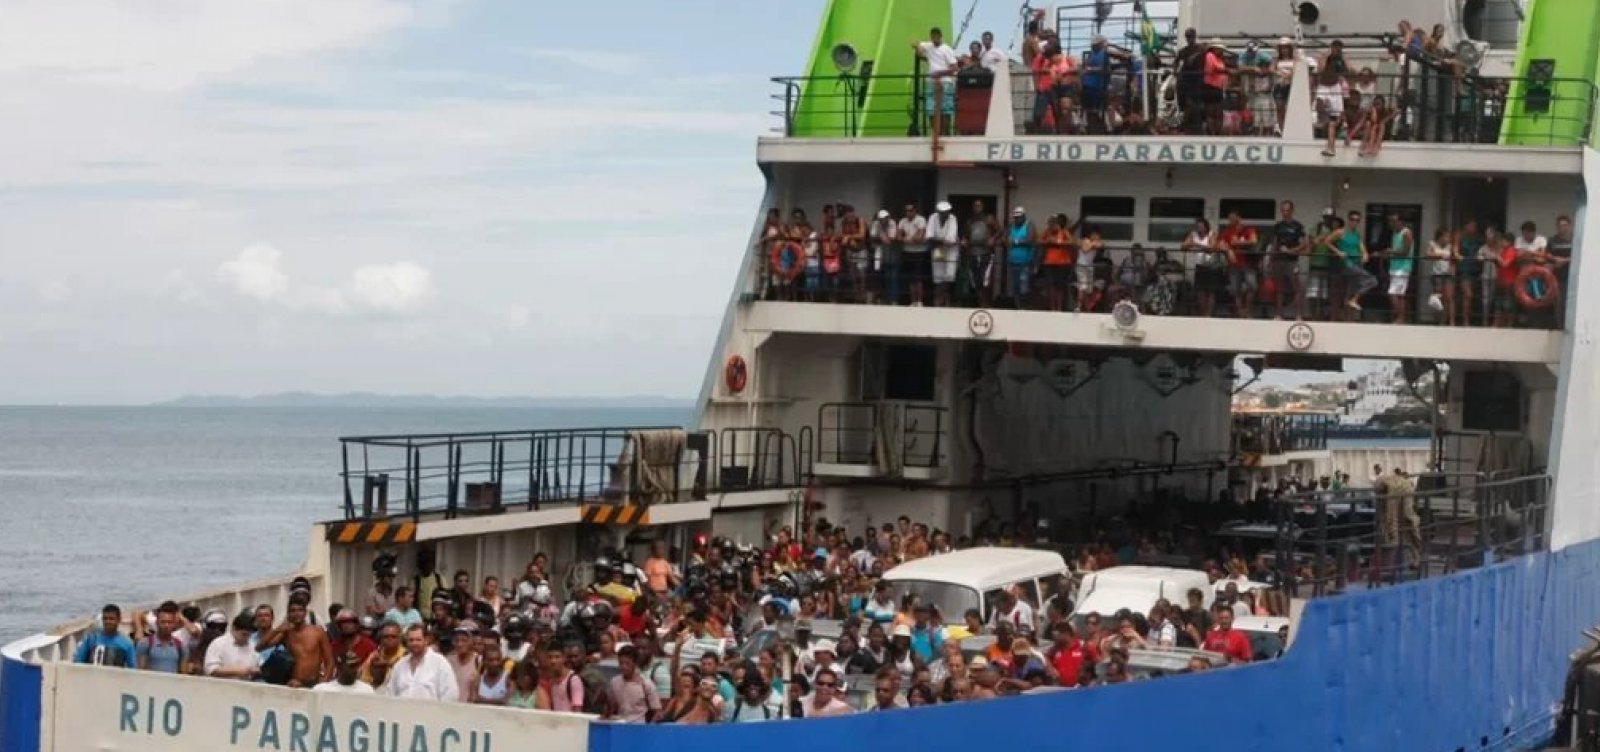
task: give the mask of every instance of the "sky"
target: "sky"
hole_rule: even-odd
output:
[[[148,0],[5,0],[0,9],[0,221],[0,404],[140,403],[189,394],[257,394],[291,390],[542,396],[694,395],[762,195],[754,139],[773,128],[770,76],[802,74],[823,0],[622,0],[595,5],[521,0]],[[1003,44],[1012,41],[1018,4],[984,0],[967,35],[993,28]]]

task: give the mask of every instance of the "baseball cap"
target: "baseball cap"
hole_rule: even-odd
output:
[[[1103,44],[1107,42],[1107,38],[1103,35],[1097,34],[1092,38],[1092,44]]]
[[[1026,211],[1023,207],[1017,205],[1012,211],[1012,216],[1021,216],[1025,215]]]
[[[831,654],[837,654],[836,644],[830,640],[823,639],[818,641],[812,648],[813,654],[824,652]]]
[[[794,628],[797,631],[810,631],[813,629],[812,620],[803,618],[796,620]]]
[[[898,624],[893,627],[892,634],[893,637],[906,637],[908,638],[912,636],[910,626],[906,624]]]
[[[880,209],[876,215],[878,219],[886,219],[890,217],[890,212],[885,209]]]
[[[983,669],[988,667],[989,663],[985,656],[981,655],[977,655],[972,658],[968,665],[972,669]]]
[[[947,212],[952,211],[953,208],[949,202],[945,201],[941,201],[936,204],[936,211],[943,212]]]
[[[1322,216],[1336,216],[1337,213],[1333,207],[1325,207],[1322,213]]]
[[[202,622],[207,625],[224,626],[228,624],[229,620],[225,613],[220,610],[214,609],[207,612],[204,616]]]

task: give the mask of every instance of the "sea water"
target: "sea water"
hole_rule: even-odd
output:
[[[681,425],[691,417],[687,408],[542,408],[0,407],[0,557],[8,571],[0,592],[0,644],[97,611],[106,602],[128,607],[288,573],[301,566],[312,523],[342,516],[340,436],[353,435],[575,427]]]

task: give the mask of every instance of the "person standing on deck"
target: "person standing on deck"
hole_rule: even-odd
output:
[[[293,658],[292,673],[287,684],[291,688],[303,687],[307,688],[333,677],[333,656],[330,642],[326,631],[307,622],[308,605],[305,599],[296,597],[290,599],[286,612],[286,620],[261,638],[257,650],[264,652],[283,644]]]
[[[974,201],[967,228],[963,259],[967,272],[967,289],[976,292],[976,305],[987,308],[990,304],[991,276],[994,265],[994,251],[1000,232],[995,218],[988,210],[982,199]]]
[[[1286,200],[1280,204],[1280,220],[1272,227],[1272,253],[1269,260],[1269,277],[1273,282],[1276,289],[1273,303],[1279,319],[1287,318],[1285,307],[1286,294],[1294,304],[1294,320],[1302,320],[1304,316],[1304,290],[1299,271],[1300,257],[1306,254],[1308,246],[1308,238],[1305,226],[1295,218],[1295,204]]]
[[[1007,231],[1007,278],[1009,289],[1007,293],[1011,296],[1014,308],[1025,308],[1029,291],[1029,283],[1034,274],[1036,266],[1036,256],[1035,249],[1036,237],[1034,229],[1023,207],[1018,206],[1012,209],[1012,221]]]
[[[933,302],[934,307],[949,307],[952,301],[952,291],[959,262],[959,226],[952,205],[944,200],[936,204],[936,211],[928,220],[926,237],[932,281],[934,289]]]
[[[1376,485],[1379,522],[1379,549],[1373,575],[1379,578],[1385,565],[1395,569],[1419,562],[1421,557],[1421,543],[1420,520],[1415,509],[1415,485],[1403,468],[1394,467],[1389,474],[1381,478]],[[1394,556],[1392,564],[1382,560]],[[1402,550],[1410,556],[1400,556]]]
[[[120,628],[122,613],[120,608],[113,604],[107,604],[101,610],[101,630],[87,634],[74,653],[73,663],[130,668],[136,668],[135,649],[131,639],[121,633]]]
[[[420,625],[414,625],[405,631],[405,639],[408,655],[397,662],[391,669],[384,687],[387,695],[394,697],[452,702],[459,701],[459,689],[455,674],[446,658],[430,648],[425,629]]]
[[[372,567],[375,581],[368,594],[364,608],[366,614],[381,619],[395,604],[395,579],[397,572],[396,562],[391,555],[381,555],[374,560]]]
[[[910,279],[911,306],[920,307],[923,303],[924,287],[930,275],[929,255],[926,243],[927,227],[927,220],[921,216],[916,203],[907,203],[904,216],[897,225],[899,241],[901,273]],[[898,293],[892,304],[898,304]]]
[[[1406,300],[1415,260],[1416,243],[1414,231],[1403,222],[1397,213],[1391,213],[1387,219],[1392,235],[1388,253],[1390,278],[1388,292],[1395,317],[1394,323],[1401,324],[1406,323],[1407,306]]]
[[[955,74],[959,64],[959,58],[951,47],[944,43],[942,30],[936,27],[930,29],[928,41],[913,42],[912,47],[926,63],[928,76],[926,96],[929,131],[937,131],[942,135],[950,135],[954,120],[955,100]]]
[[[899,275],[900,254],[898,225],[887,209],[880,209],[869,229],[871,247],[870,270],[867,289],[867,303],[897,304],[900,280]]]

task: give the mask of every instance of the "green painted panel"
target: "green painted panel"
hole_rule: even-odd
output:
[[[1594,103],[1592,93],[1600,57],[1600,3],[1595,0],[1534,0],[1523,24],[1520,52],[1507,99],[1506,114],[1501,135],[1501,144],[1536,146],[1573,146],[1587,141],[1590,136]],[[1549,85],[1550,103],[1546,112],[1530,106],[1529,95],[1537,102],[1540,92],[1527,82],[1535,61],[1554,60],[1554,80]]]
[[[918,103],[913,102],[915,59],[912,43],[926,39],[930,27],[944,29],[947,40],[954,36],[950,0],[831,0],[824,11],[804,81],[800,81],[793,119],[793,135],[799,137],[850,137],[853,108],[855,134],[864,137],[905,136],[910,130]],[[832,59],[832,49],[842,42],[854,46],[862,63],[872,61],[872,79],[858,108],[847,105],[850,89],[841,79]]]

